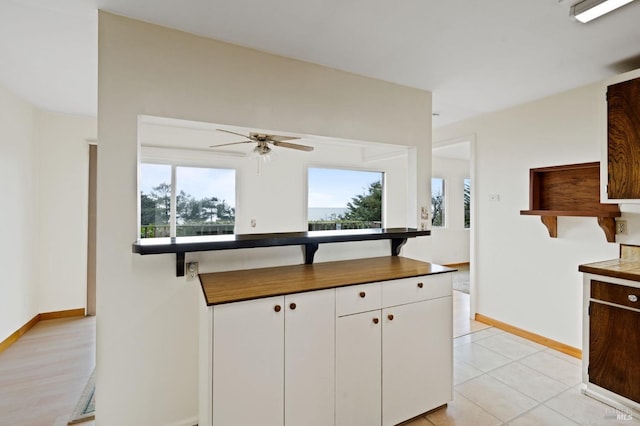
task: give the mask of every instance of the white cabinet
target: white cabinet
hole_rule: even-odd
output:
[[[228,426],[258,424],[262,426],[305,425],[327,426],[334,423],[335,289],[325,290],[218,305],[212,308],[212,400],[211,424],[215,426]]]
[[[452,297],[442,297],[432,300],[422,301],[383,309],[382,379],[383,387],[382,402],[382,425],[394,425],[449,402],[452,398]]]
[[[342,317],[338,318],[336,326],[336,426],[371,426],[380,424],[381,406],[382,399],[381,364],[382,360],[380,355],[382,330],[381,311],[377,310]]]
[[[389,281],[362,286],[339,289],[336,302],[338,307],[348,305],[343,299],[355,301],[363,293],[374,296],[370,302],[360,301],[369,310],[364,312],[342,311],[346,314],[337,319],[336,368],[336,425],[364,426],[381,425],[395,425],[447,403],[452,399],[452,321],[451,274],[435,275]],[[380,288],[382,297],[376,298]],[[373,306],[374,299],[378,306]]]
[[[283,426],[284,388],[284,327],[283,296],[215,306],[213,310],[213,390],[212,425],[242,425],[258,424],[268,426]],[[276,306],[280,306],[280,311],[276,312]]]
[[[380,258],[370,262],[348,261],[337,262],[311,274],[309,264],[263,270],[234,271],[208,274],[208,285],[203,287],[206,298],[200,309],[199,350],[199,426],[238,426],[243,425],[280,426],[384,426],[397,424],[447,403],[452,394],[452,329],[451,276],[448,269],[403,258]],[[417,269],[424,275],[356,285],[366,278],[414,275]],[[284,295],[271,297],[277,291]]]
[[[334,424],[335,358],[335,289],[289,295],[285,297],[285,355],[284,359],[285,381],[285,425],[325,426]]]

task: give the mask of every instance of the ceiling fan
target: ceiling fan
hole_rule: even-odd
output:
[[[287,142],[285,141],[298,139],[300,138],[265,134],[251,132],[248,136],[238,133],[222,129],[216,129],[216,130],[232,134],[246,138],[249,140],[210,146],[210,148],[215,148],[239,144],[250,143],[257,143],[256,147],[252,151],[259,155],[268,155],[272,150],[269,144],[278,147],[294,149],[309,152],[314,150],[314,147]]]

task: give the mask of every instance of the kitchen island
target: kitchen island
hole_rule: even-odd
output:
[[[199,425],[232,425],[249,424],[272,425],[395,425],[447,404],[452,398],[452,269],[397,256],[383,257],[204,274],[200,274],[203,296],[200,311],[200,356]]]

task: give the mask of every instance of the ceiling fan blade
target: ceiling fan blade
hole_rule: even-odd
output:
[[[210,148],[216,148],[226,146],[241,144],[248,143],[254,143],[253,141],[249,140],[246,141],[236,142],[210,146]]]
[[[251,139],[251,137],[238,133],[222,129],[215,129],[218,131],[224,132],[232,134],[243,137],[249,139]]]
[[[269,141],[275,141],[279,142],[284,141],[294,140],[301,139],[297,137],[292,137],[276,135],[272,135],[255,133],[250,133],[250,137],[251,139],[255,138],[259,138],[262,137]]]
[[[309,152],[314,150],[314,148],[313,147],[304,145],[291,143],[287,142],[277,141],[272,141],[271,143],[275,146],[294,149]]]

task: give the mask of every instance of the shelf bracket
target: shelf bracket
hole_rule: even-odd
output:
[[[305,264],[313,264],[314,258],[314,256],[317,251],[319,246],[318,243],[306,243],[305,245],[304,243],[304,248]]]
[[[597,217],[598,224],[605,234],[607,242],[615,242],[616,224],[614,218],[610,217]]]
[[[185,276],[185,252],[177,252],[176,255],[176,277],[181,277]]]
[[[547,227],[549,234],[550,238],[557,238],[557,216],[541,216],[541,220],[543,224]]]
[[[402,246],[407,242],[407,238],[395,238],[391,239],[391,255],[394,256],[399,256]]]

